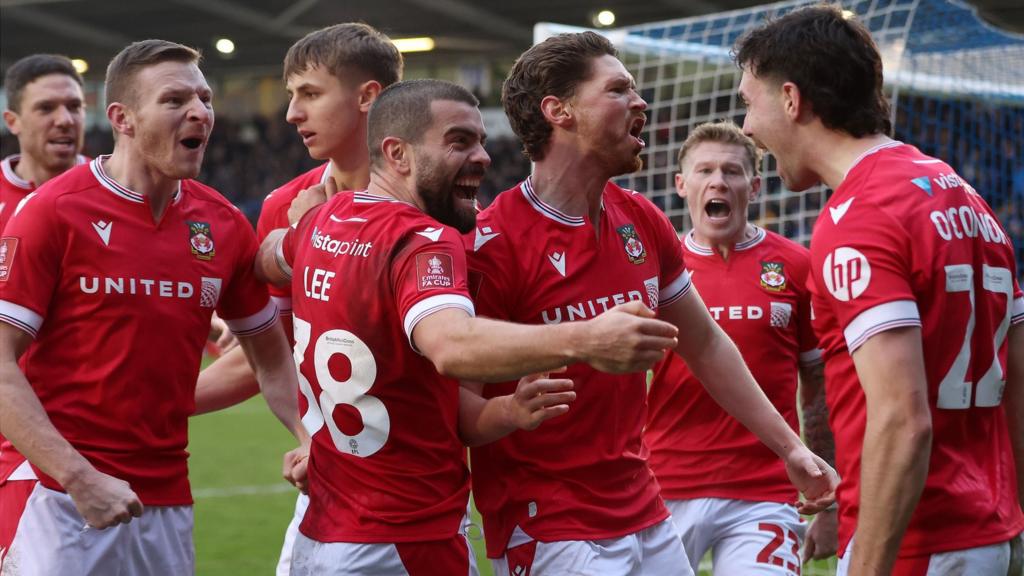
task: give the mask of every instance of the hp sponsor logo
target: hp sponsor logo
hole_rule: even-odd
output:
[[[860,296],[865,291],[869,284],[871,276],[871,267],[866,257],[856,249],[848,247],[839,247],[826,257],[822,272],[825,284],[830,293],[838,300],[844,302],[852,300]]]

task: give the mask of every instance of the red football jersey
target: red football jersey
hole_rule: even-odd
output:
[[[36,188],[35,184],[19,177],[15,171],[16,166],[20,159],[20,154],[14,154],[3,159],[0,163],[0,232],[2,232],[20,202]],[[84,156],[78,155],[76,164],[81,165],[89,160]]]
[[[16,174],[15,168],[20,159],[20,153],[6,157],[0,163],[0,234],[4,229],[7,223],[16,210],[21,201],[37,188],[34,183],[24,180]],[[0,435],[0,484],[8,478],[13,471],[25,461],[24,457],[4,438]],[[78,155],[76,164],[83,164],[89,160],[84,156]],[[4,256],[0,253],[0,275],[4,268]]]
[[[186,179],[160,221],[154,222],[147,198],[120,185],[104,173],[102,156],[86,166],[79,166],[44,184],[11,221],[0,244],[7,265],[0,273],[0,319],[35,336],[22,359],[23,371],[57,430],[100,470],[129,482],[145,505],[179,505],[191,503],[187,474],[188,416],[193,412],[195,383],[214,308],[238,336],[255,334],[273,325],[277,311],[251,270],[256,248],[254,232],[242,214],[216,191]],[[60,490],[58,483],[36,471],[45,486]]]
[[[799,365],[822,361],[810,322],[810,295],[806,286],[810,255],[805,248],[777,234],[755,227],[755,237],[736,244],[727,261],[709,248],[697,244],[691,232],[684,240],[686,259],[693,283],[700,293],[713,318],[734,341],[765,394],[795,431],[799,425],[796,401]],[[677,354],[671,353],[655,368],[648,399],[650,405],[645,439],[651,451],[649,463],[659,481],[664,499],[717,498],[794,503],[799,495],[790,482],[781,459],[715,402]]]
[[[470,483],[464,448],[458,436],[459,383],[438,374],[432,363],[413,348],[410,340],[414,327],[423,317],[452,306],[473,314],[474,309],[466,289],[465,252],[459,235],[407,203],[364,193],[340,192],[324,204],[313,209],[286,235],[283,246],[284,258],[293,268],[293,313],[300,388],[311,408],[302,419],[311,436],[309,507],[299,528],[304,535],[322,542],[395,542],[435,540],[455,536],[465,513]]]
[[[256,231],[258,243],[262,243],[268,234],[275,229],[288,228],[290,224],[287,214],[292,202],[301,191],[315,185],[324,183],[330,175],[330,161],[302,174],[283,185],[275,189],[265,198],[257,224]],[[292,311],[291,296],[291,285],[279,286],[270,285],[269,290],[272,298],[275,302],[281,316],[290,316]]]
[[[836,436],[840,510],[840,550],[844,550],[856,527],[862,443],[866,417],[865,398],[850,354],[875,333],[901,326],[920,326],[933,428],[932,452],[925,487],[903,540],[899,556],[913,556],[1000,543],[1024,530],[1024,518],[1017,500],[1014,467],[1005,414],[1001,404],[1007,360],[1006,336],[1010,323],[1024,320],[1024,300],[1017,285],[1014,255],[1008,237],[983,199],[944,162],[923,155],[913,146],[892,142],[872,149],[857,161],[822,211],[816,223],[811,248],[815,326],[826,354],[826,377],[831,426]]]
[[[660,497],[658,485],[646,461],[648,452],[641,438],[646,416],[646,374],[610,375],[580,364],[569,367],[563,377],[573,379],[577,396],[568,416],[547,422],[535,431],[518,431],[490,444],[472,449],[475,502],[483,517],[489,557],[501,556],[516,525],[533,538],[543,541],[604,539],[637,532],[669,516]],[[653,309],[676,301],[688,292],[690,283],[678,237],[665,215],[643,196],[609,183],[604,190],[601,222],[565,215],[535,196],[530,179],[502,194],[479,216],[475,233],[465,235],[478,314],[525,324],[551,324],[592,318],[620,303],[638,299]],[[485,385],[487,397],[513,393],[517,382]]]

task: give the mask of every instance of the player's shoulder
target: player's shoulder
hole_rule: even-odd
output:
[[[326,163],[316,167],[294,178],[271,191],[264,199],[264,211],[268,206],[287,205],[297,196],[300,191],[322,182],[330,164]]]
[[[491,204],[477,214],[475,229],[465,235],[467,242],[467,250],[473,251],[474,246],[478,249],[487,244],[501,244],[511,238],[530,234],[530,229],[536,222],[536,213],[526,200],[522,186],[528,186],[528,181],[523,181],[515,186],[498,194]]]
[[[214,188],[195,180],[181,180],[180,201],[192,203],[199,214],[203,214],[207,218],[220,220],[235,225],[243,225],[252,228],[245,216],[238,207],[233,204]]]
[[[758,228],[764,232],[764,236],[763,245],[764,249],[777,253],[780,257],[792,260],[796,262],[809,260],[810,252],[808,248],[797,242],[773,231]]]

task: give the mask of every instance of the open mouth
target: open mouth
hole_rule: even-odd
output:
[[[641,134],[645,125],[646,119],[644,116],[639,116],[631,123],[629,133],[641,147],[645,147],[646,145],[645,141],[641,138]]]
[[[62,148],[74,148],[76,144],[75,138],[70,137],[62,137],[58,138],[54,138],[47,140],[47,144],[55,147]]]
[[[203,139],[198,137],[190,137],[181,140],[181,144],[187,148],[195,150],[201,147],[203,143]]]
[[[459,178],[455,181],[453,191],[456,198],[465,200],[474,201],[479,190],[482,180],[482,176],[464,176]]]
[[[707,216],[712,220],[718,220],[727,219],[731,214],[732,208],[726,201],[719,199],[710,199],[705,205],[704,209]]]

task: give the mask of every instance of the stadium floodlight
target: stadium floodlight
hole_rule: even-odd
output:
[[[89,63],[84,59],[77,58],[70,60],[74,68],[80,75],[84,75],[89,69]]]
[[[595,26],[604,27],[612,26],[616,20],[616,16],[614,12],[608,9],[597,12],[593,19]]]
[[[231,40],[227,38],[218,38],[215,43],[215,49],[222,54],[232,54],[235,50],[235,43]]]
[[[392,39],[392,41],[399,51],[403,53],[432,51],[435,47],[435,42],[433,38],[429,37],[413,37],[411,38],[400,38]]]

